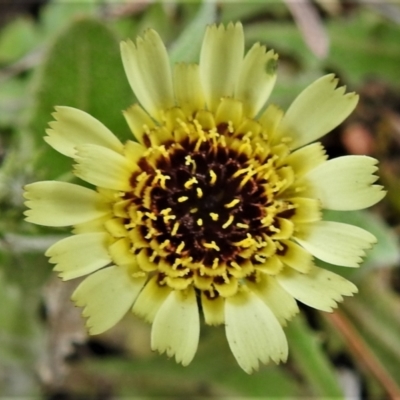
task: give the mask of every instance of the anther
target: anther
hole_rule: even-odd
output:
[[[185,242],[183,240],[179,245],[176,250],[176,253],[179,254],[181,253],[185,246]]]
[[[196,188],[197,197],[200,198],[204,197],[203,196],[203,192],[202,189],[198,187],[199,188]]]
[[[249,227],[249,225],[248,224],[240,223],[236,223],[236,226],[239,228],[248,229]]]
[[[192,208],[191,210],[190,208],[190,213],[192,213],[192,214],[197,212],[198,210],[198,208]]]
[[[217,269],[219,265],[219,258],[217,257],[215,258],[214,258],[212,266],[212,269]]]
[[[230,225],[231,225],[234,220],[234,219],[233,215],[230,215],[228,219],[222,226],[223,229],[225,229]]]
[[[160,244],[160,249],[164,249],[166,247],[170,244],[170,240],[168,239],[165,240],[165,241]]]
[[[178,198],[178,202],[182,203],[183,202],[187,201],[189,198],[186,196],[182,196]]]
[[[145,212],[145,215],[149,218],[154,221],[158,220],[157,219],[156,215],[152,212]]]
[[[217,176],[216,173],[212,170],[209,171],[209,172],[211,179],[210,184],[213,185],[215,184],[217,180]]]
[[[209,213],[210,216],[213,221],[218,221],[219,217],[219,215],[215,213],[211,213],[213,212]]]
[[[197,179],[194,177],[190,179],[184,184],[184,186],[186,189],[190,189],[194,184],[198,183]]]
[[[241,268],[239,264],[235,261],[231,261],[230,264],[233,268],[237,270],[241,270]]]
[[[197,221],[197,225],[200,226],[204,225],[203,224],[203,221],[200,217]]]
[[[149,257],[149,261],[152,262],[154,262],[156,258],[158,255],[156,251],[153,251],[152,255]]]
[[[225,208],[232,208],[239,203],[240,203],[240,200],[238,199],[233,199],[232,201],[224,205]]]
[[[211,243],[207,243],[207,242],[202,243],[203,247],[207,248],[208,249],[213,249],[217,251],[220,251],[220,247],[214,242],[216,241],[211,241]]]
[[[261,255],[256,254],[254,257],[255,260],[261,263],[264,263],[266,260],[266,258],[261,256]]]
[[[175,223],[171,232],[171,236],[175,236],[178,230],[180,225],[179,222],[175,222]]]

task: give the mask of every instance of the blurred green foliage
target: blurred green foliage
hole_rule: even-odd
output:
[[[109,351],[109,357],[99,357],[99,351],[68,352],[52,361],[65,367],[68,375],[59,381],[45,379],[46,355],[55,349],[50,346],[71,346],[70,335],[53,331],[45,293],[49,284],[51,269],[42,253],[60,232],[30,226],[23,221],[22,186],[31,181],[57,178],[71,181],[70,161],[44,144],[43,137],[55,105],[67,105],[85,110],[101,121],[123,140],[130,136],[121,112],[135,101],[124,74],[119,54],[119,40],[133,38],[147,27],[157,29],[169,47],[173,61],[197,61],[205,25],[217,21],[243,20],[247,45],[259,41],[280,53],[279,79],[271,100],[285,108],[309,82],[327,72],[335,72],[354,90],[373,79],[392,87],[400,98],[400,26],[377,14],[370,8],[354,4],[348,11],[344,6],[336,15],[321,9],[322,25],[331,41],[328,57],[320,59],[308,48],[285,3],[260,1],[244,2],[186,2],[122,3],[110,1],[65,2],[53,0],[42,6],[36,19],[28,15],[11,18],[0,30],[0,198],[2,209],[0,231],[0,396],[32,396],[40,394],[67,393],[70,397],[103,398],[123,396],[146,398],[153,396],[182,396],[286,398],[315,395],[319,398],[340,397],[342,393],[333,361],[344,354],[354,367],[360,369],[368,394],[385,398],[386,388],[366,371],[362,362],[353,356],[351,346],[315,313],[307,312],[309,319],[314,321],[313,330],[300,315],[287,329],[292,354],[287,365],[263,367],[259,373],[248,377],[240,370],[229,351],[222,329],[203,328],[201,346],[194,362],[186,368],[141,350],[139,344],[149,336],[148,329],[129,316],[120,327],[93,341]],[[341,308],[385,369],[385,373],[399,384],[400,356],[400,300],[391,278],[399,262],[398,237],[383,217],[390,215],[393,223],[398,225],[399,215],[390,214],[390,205],[374,213],[329,213],[328,219],[356,224],[374,233],[380,242],[367,255],[364,267],[358,271],[323,265],[351,277],[360,285],[360,293],[355,299],[347,300]],[[61,305],[60,319],[72,305],[66,302]],[[111,339],[112,335],[123,338],[117,344]],[[94,385],[98,380],[107,382],[105,386]]]

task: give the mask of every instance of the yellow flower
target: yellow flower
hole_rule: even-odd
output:
[[[377,160],[369,157],[349,156],[327,160],[323,146],[314,142],[342,122],[356,106],[358,95],[346,92],[333,75],[324,76],[305,89],[285,113],[272,104],[262,111],[276,80],[277,55],[257,43],[244,56],[244,37],[241,23],[207,27],[199,64],[176,64],[172,73],[165,47],[155,30],[148,30],[134,42],[121,43],[122,59],[129,82],[139,102],[125,111],[124,115],[137,141],[122,143],[101,123],[81,110],[58,106],[45,139],[54,149],[75,160],[74,175],[96,187],[91,189],[71,183],[47,181],[26,185],[27,221],[48,226],[74,226],[73,235],[54,244],[46,253],[63,280],[89,275],[74,292],[73,299],[83,310],[90,334],[98,334],[112,327],[130,310],[152,324],[151,347],[185,365],[191,362],[198,346],[201,314],[208,325],[224,324],[229,345],[240,366],[248,373],[272,359],[276,364],[287,359],[288,347],[282,326],[298,312],[296,300],[320,310],[331,311],[342,298],[358,291],[352,283],[337,275],[314,265],[313,257],[335,265],[357,267],[375,239],[369,232],[351,225],[322,220],[322,209],[349,210],[367,208],[385,196],[381,186],[374,185]]]

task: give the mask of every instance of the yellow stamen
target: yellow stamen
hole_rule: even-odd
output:
[[[217,251],[220,251],[220,249],[216,243],[215,242],[215,241],[210,242],[212,243],[208,243],[206,242],[202,243],[203,247],[210,249],[213,249]]]
[[[200,198],[204,197],[203,196],[203,192],[202,189],[198,187],[199,188],[196,188],[197,197]]]
[[[219,258],[217,257],[215,258],[214,258],[212,266],[212,269],[217,269],[219,265]]]
[[[200,217],[197,221],[197,223],[200,227],[201,226],[203,225],[203,221]]]
[[[194,177],[193,177],[187,181],[184,185],[184,186],[186,189],[190,189],[194,184],[198,183],[197,179]]]
[[[224,205],[225,208],[232,208],[239,203],[240,203],[240,200],[238,199],[233,199],[232,201]]]
[[[178,230],[180,225],[179,222],[176,222],[173,227],[173,228],[171,232],[171,236],[175,236]]]
[[[189,166],[192,165],[192,171],[193,173],[196,169],[196,164],[194,159],[189,155],[188,154],[185,158],[186,162],[185,160],[185,165]]]
[[[239,264],[235,261],[231,261],[230,264],[233,268],[237,270],[241,270],[241,268]]]
[[[211,179],[210,184],[213,185],[215,184],[217,180],[217,176],[216,173],[212,170],[209,171],[209,172]]]
[[[168,239],[167,239],[162,243],[160,245],[160,249],[164,249],[166,247],[170,244],[170,240]]]
[[[158,256],[157,252],[153,251],[152,255],[149,257],[149,261],[152,262],[154,262],[157,256]]]
[[[167,208],[160,211],[161,216],[162,215],[168,215],[172,210],[171,208]]]
[[[166,189],[166,183],[165,185],[166,180],[172,179],[170,177],[162,174],[160,170],[157,169],[156,171],[156,175],[153,181],[153,184],[155,184],[158,182],[160,182],[160,186],[164,189]]]
[[[151,239],[153,235],[157,234],[157,230],[155,228],[151,227],[150,226],[149,232],[146,234],[145,239]]]
[[[223,229],[225,229],[230,225],[231,225],[234,220],[234,218],[231,214],[228,219],[222,226]]]
[[[182,196],[178,198],[178,202],[182,203],[183,202],[187,201],[189,198],[186,196]]]
[[[249,225],[248,224],[240,223],[236,223],[236,226],[240,228],[247,229],[249,228]]]
[[[179,254],[181,253],[185,246],[185,243],[182,241],[179,245],[176,250],[176,253]]]
[[[139,182],[146,178],[147,177],[147,173],[143,171],[143,172],[136,177],[136,181]]]
[[[250,247],[255,244],[256,244],[256,242],[252,236],[250,235],[252,234],[247,233],[247,238],[244,239],[238,242],[234,242],[232,243],[236,246],[246,247]]]
[[[218,221],[219,217],[220,216],[216,213],[211,213],[209,214],[210,216],[213,221]]]
[[[235,178],[241,175],[246,173],[246,174],[251,170],[251,166],[247,167],[242,169],[240,169],[233,174],[232,177]]]
[[[145,215],[149,218],[154,221],[158,220],[157,219],[156,215],[152,212],[145,212]]]
[[[266,260],[266,258],[261,256],[257,254],[257,255],[254,256],[254,259],[259,262],[262,263],[264,263]]]
[[[190,213],[196,213],[198,210],[198,208],[192,208],[194,209],[190,209]]]

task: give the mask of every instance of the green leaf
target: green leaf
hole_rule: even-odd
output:
[[[172,63],[179,62],[198,62],[200,50],[206,26],[208,24],[215,23],[217,16],[217,8],[214,0],[210,1],[206,1],[203,3],[194,19],[190,23],[183,31],[171,47],[170,51],[170,55]]]
[[[43,138],[48,122],[52,119],[51,115],[56,105],[63,105],[75,107],[85,111],[98,119],[114,132],[119,138],[124,139],[130,137],[130,133],[121,112],[132,103],[133,95],[127,82],[120,58],[118,44],[112,32],[101,22],[93,19],[81,19],[74,22],[56,38],[37,76],[35,101],[32,114],[28,126],[29,131],[35,138],[37,144],[42,147],[37,166],[41,178],[54,178],[70,170],[71,161],[57,153],[43,142]]]
[[[398,50],[399,46],[400,30],[400,26],[393,24],[389,24],[387,21],[365,9],[363,9],[349,18],[345,19],[332,19],[327,26],[331,41],[331,50],[327,62],[346,76],[354,83],[360,84],[367,78],[373,77],[380,78],[389,83],[400,81],[400,54]]]
[[[302,315],[298,315],[290,322],[285,330],[288,340],[290,348],[290,353],[299,369],[299,371],[309,384],[313,393],[320,398],[343,398],[343,393],[340,387],[334,370],[327,356],[323,351],[317,340],[316,336],[308,326]]]
[[[101,361],[88,365],[86,371],[90,371],[97,376],[106,376],[114,381],[118,390],[117,396],[147,395],[152,398],[158,396],[173,398],[186,398],[199,397],[199,387],[203,387],[207,394],[213,398],[235,398],[239,399],[252,397],[257,398],[300,398],[301,393],[298,383],[293,377],[290,370],[272,363],[266,366],[262,366],[259,371],[251,375],[246,374],[238,365],[229,349],[223,327],[209,327],[203,326],[199,349],[193,362],[187,367],[177,364],[174,359],[167,359],[165,355],[158,355],[154,354],[150,356],[134,355],[132,360],[116,358]],[[146,342],[140,335],[146,332],[150,335],[149,329],[143,332],[143,328],[132,334],[135,340]],[[136,329],[141,324],[135,325]]]
[[[1,31],[0,40],[0,64],[12,63],[24,55],[38,43],[39,36],[36,27],[31,19],[21,17],[11,22]]]

